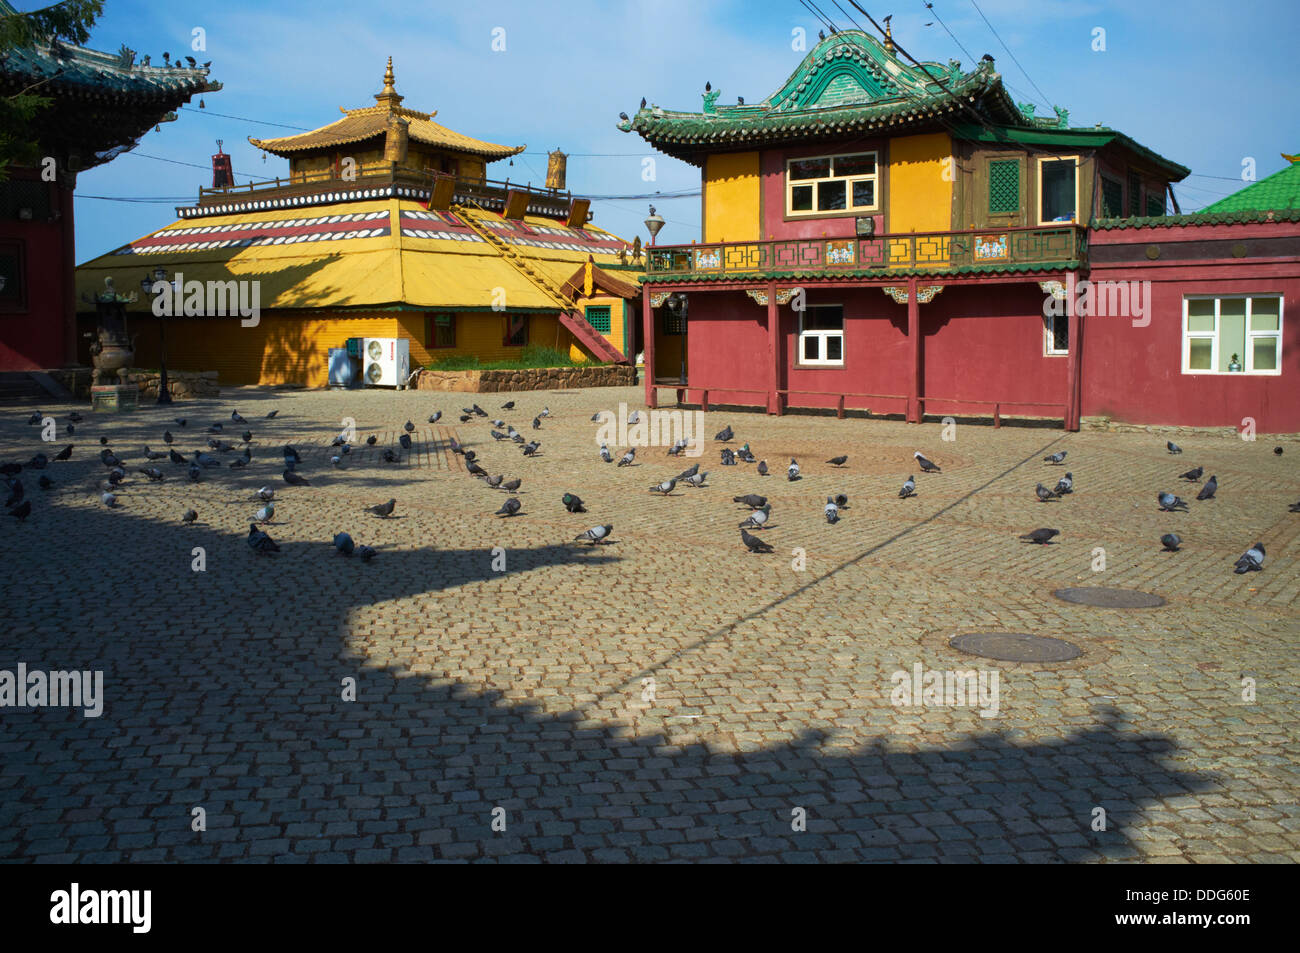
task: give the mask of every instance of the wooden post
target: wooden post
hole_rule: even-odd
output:
[[[780,326],[779,307],[777,303],[777,291],[775,281],[769,281],[767,287],[768,302],[767,307],[768,337],[770,378],[767,406],[767,413],[781,415],[781,395],[777,392],[780,385],[780,349],[779,334]]]
[[[63,229],[63,238],[64,273],[62,277],[63,307],[61,322],[63,327],[62,360],[65,365],[75,365],[77,361],[78,347],[76,310],[77,304],[75,285],[75,244],[74,201],[75,175],[69,175],[71,182],[65,187],[62,183],[56,184],[54,188],[59,206],[60,222]]]
[[[908,332],[911,349],[912,371],[909,384],[908,422],[920,423],[922,419],[921,399],[922,389],[922,341],[919,305],[917,298],[918,286],[916,277],[910,277],[908,281]]]
[[[646,407],[657,408],[657,395],[654,382],[655,370],[654,346],[655,342],[655,325],[653,309],[651,305],[651,294],[650,285],[642,288],[643,300],[643,348],[645,399]]]
[[[1067,298],[1066,304],[1068,317],[1067,328],[1068,343],[1067,368],[1068,383],[1064,427],[1065,431],[1079,431],[1080,412],[1079,403],[1081,395],[1080,383],[1081,317],[1077,312],[1075,296],[1071,294]],[[1066,286],[1072,291],[1077,286],[1077,274],[1072,273]]]

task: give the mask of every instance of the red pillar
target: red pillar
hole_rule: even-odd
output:
[[[58,197],[60,217],[59,225],[63,230],[64,277],[63,282],[62,345],[60,349],[63,365],[74,365],[77,359],[77,340],[75,270],[76,265],[75,248],[74,201],[75,174],[66,173],[73,181],[65,187],[61,182],[54,187]],[[132,282],[124,282],[128,289]]]
[[[1080,362],[1082,343],[1080,334],[1082,322],[1074,299],[1075,295],[1071,293],[1067,298],[1067,330],[1068,340],[1067,373],[1068,379],[1064,425],[1066,431],[1079,431],[1080,411],[1079,402],[1081,397],[1080,376]],[[1067,286],[1072,293],[1077,284],[1077,274],[1071,273]]]
[[[781,396],[777,391],[780,386],[780,344],[779,339],[780,321],[776,285],[774,281],[767,284],[767,294],[768,298],[767,311],[769,362],[770,369],[767,408],[767,413],[779,415],[781,411]]]
[[[655,363],[654,346],[655,340],[654,314],[651,305],[651,291],[649,286],[642,288],[643,300],[643,349],[645,398],[646,406],[650,408],[657,408],[657,393],[654,385]]]
[[[917,278],[908,278],[907,290],[908,294],[908,333],[911,350],[912,372],[910,376],[907,422],[920,423],[922,419],[922,341],[919,307]]]

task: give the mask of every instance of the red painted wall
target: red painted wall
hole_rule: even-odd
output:
[[[817,146],[762,151],[760,155],[762,214],[761,239],[822,238],[842,238],[856,236],[856,218],[852,216],[802,218],[785,221],[785,169],[787,159],[836,153],[845,149],[831,144],[822,144]],[[879,151],[880,167],[887,170],[887,142],[881,138],[853,143],[854,151]],[[877,235],[884,232],[884,212],[873,215]],[[887,192],[887,181],[882,177],[877,186],[881,193],[880,201],[883,209]]]
[[[67,255],[68,234],[73,228],[70,201],[65,201],[65,192],[49,184],[52,208],[61,210],[57,221],[22,221],[15,219],[0,220],[0,239],[22,242],[27,286],[25,311],[0,311],[0,371],[18,371],[57,367],[65,364],[65,320],[70,303],[68,297],[74,263]],[[39,180],[38,174],[26,170],[13,170],[13,179]]]
[[[1134,327],[1131,319],[1103,317],[1086,318],[1082,356],[1082,413],[1086,416],[1109,416],[1125,422],[1156,425],[1241,427],[1243,418],[1253,416],[1259,433],[1300,433],[1300,291],[1300,263],[1293,259],[1243,259],[1185,264],[1146,261],[1125,265],[1094,266],[1090,276],[1093,281],[1151,281],[1152,314],[1149,327]],[[1182,304],[1184,294],[1229,294],[1282,293],[1282,375],[1182,374]],[[1092,245],[1168,242],[1176,238],[1202,240],[1242,239],[1296,232],[1294,223],[1093,232]]]

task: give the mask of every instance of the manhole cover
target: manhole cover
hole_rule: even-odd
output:
[[[950,640],[950,646],[963,652],[1001,661],[1018,662],[1058,662],[1073,659],[1081,655],[1082,651],[1073,644],[1058,639],[1023,633],[983,632],[959,635]]]
[[[1058,598],[1068,602],[1097,607],[1127,609],[1159,607],[1166,604],[1166,600],[1156,595],[1136,590],[1099,587],[1057,589],[1053,594]]]

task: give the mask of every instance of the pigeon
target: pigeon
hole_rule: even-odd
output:
[[[1181,454],[1183,449],[1171,441],[1167,441],[1167,448],[1169,453],[1174,454]]]
[[[1273,453],[1278,456],[1283,455],[1283,447],[1278,446],[1274,448]]]
[[[169,446],[174,443],[174,437],[169,430],[165,430],[162,438],[165,444]]]
[[[787,469],[787,479],[792,482],[800,479],[800,467],[796,460],[793,457]]]
[[[522,439],[522,435],[511,425],[507,425],[505,429],[506,436],[512,440],[518,438]]]
[[[549,407],[544,407],[539,416],[543,418],[547,418],[552,417]]]
[[[534,440],[523,447],[523,455],[527,456],[531,456],[535,455],[540,446],[540,442],[535,440]]]
[[[346,533],[338,533],[333,540],[333,545],[337,553],[344,556],[350,556],[356,547],[350,535]]]
[[[234,469],[243,468],[249,465],[251,461],[251,452],[246,447],[244,453],[229,464],[230,468]]]
[[[145,444],[143,451],[146,459],[152,461],[166,458],[168,454],[166,452],[158,451],[153,451]]]
[[[490,430],[490,434],[493,439],[499,442],[503,440],[507,440],[510,438],[505,434],[494,429]]]
[[[666,495],[670,494],[675,487],[677,482],[676,478],[672,478],[658,484],[650,486],[650,491]]]
[[[515,431],[510,434],[510,439],[514,442],[521,445],[525,443],[525,440],[522,434]]]
[[[1056,492],[1047,488],[1041,483],[1037,483],[1035,488],[1036,496],[1040,502],[1048,502],[1057,498]]]
[[[409,434],[405,433],[399,434],[399,444],[404,450],[408,450],[412,449],[412,440]]]
[[[633,411],[629,416],[627,421],[629,425],[635,425],[639,423],[639,411]]]
[[[186,465],[188,461],[180,454],[174,450],[169,450],[168,455],[171,462],[177,465]]]
[[[78,412],[74,411],[67,416],[68,420],[74,423],[79,423],[83,421],[84,417]]]
[[[1169,533],[1162,536],[1160,541],[1165,552],[1178,552],[1181,543],[1181,539],[1177,534]]]
[[[213,434],[218,434],[223,432],[223,424],[220,422],[216,422],[205,431],[206,433]]]
[[[459,451],[466,461],[467,463],[475,461],[477,456],[476,452],[472,450],[463,450]]]
[[[256,523],[250,523],[247,541],[249,546],[257,553],[261,555],[279,552],[280,548],[271,538],[268,534],[258,529]]]
[[[345,438],[343,434],[339,434],[331,441],[330,446],[333,447],[341,447],[345,442]]]
[[[192,482],[200,482],[201,470],[197,463],[191,462],[188,467],[188,479]]]
[[[468,460],[466,466],[466,472],[472,476],[485,477],[489,475],[482,467],[473,460]]]
[[[120,466],[122,462],[111,449],[103,449],[100,455],[101,462],[107,467],[111,467]]]
[[[283,473],[283,479],[287,484],[295,486],[310,486],[309,481],[291,469],[285,469]]]
[[[39,470],[44,469],[48,464],[48,457],[43,453],[36,453],[26,466],[30,469]]]
[[[415,426],[412,421],[408,419],[404,424],[403,428],[407,433],[411,433],[415,430]]]
[[[899,498],[907,498],[915,495],[915,477],[910,475],[901,488],[899,492]]]
[[[589,529],[575,537],[573,541],[588,541],[594,545],[598,544],[607,539],[612,532],[612,524],[608,524],[601,526],[596,526]]]
[[[42,490],[46,490],[51,489],[54,485],[53,481],[50,480],[48,476],[43,475],[38,479],[38,484]]]
[[[764,503],[763,506],[753,511],[739,526],[743,528],[747,526],[757,529],[762,528],[767,522],[770,516],[771,508],[771,503]]]
[[[108,436],[101,436],[99,439],[101,446],[107,445],[109,441]]]
[[[724,442],[732,440],[734,437],[734,433],[731,427],[729,425],[715,435],[715,441],[720,441]]]
[[[117,505],[118,499],[114,493],[110,492],[105,492],[101,494],[101,500],[105,506],[112,508]]]
[[[764,476],[768,475],[769,470],[767,464],[765,460],[759,462],[757,469],[757,471],[760,476]]]
[[[840,509],[844,509],[848,508],[848,497],[844,494],[839,494],[834,497],[834,501]]]
[[[927,473],[934,472],[942,472],[941,468],[926,458],[918,451],[914,453],[914,457],[922,471]]]
[[[268,503],[258,509],[254,514],[256,522],[260,524],[265,524],[271,521],[274,516],[275,510],[274,504]]]
[[[442,415],[442,411],[437,411],[428,417],[428,423],[433,424],[437,423],[441,419]]]
[[[187,426],[187,419],[183,418],[175,418],[174,422],[180,426],[183,427]]]
[[[365,508],[365,511],[369,512],[376,516],[385,518],[392,514],[395,508],[395,499],[391,499],[386,502]]]
[[[459,416],[459,421],[463,423],[469,422],[472,416],[468,414],[463,414]]]
[[[137,472],[147,476],[151,482],[159,482],[164,479],[164,475],[162,471],[153,467],[141,468]]]
[[[501,507],[494,515],[510,517],[517,515],[521,508],[521,503],[517,497],[511,496],[506,499]]]
[[[1191,482],[1199,482],[1204,472],[1204,467],[1199,466],[1182,474],[1178,478],[1187,480]]]
[[[23,498],[25,492],[21,481],[14,479],[9,482],[11,492],[4,505],[10,507],[17,505]]]
[[[209,439],[208,444],[209,448],[221,452],[228,452],[234,449],[233,445],[227,442],[221,441],[214,439]]]
[[[1217,490],[1217,479],[1215,475],[1211,475],[1195,498],[1199,501],[1204,501],[1213,499]]]
[[[231,415],[231,419],[233,422],[243,424],[247,422],[237,411],[232,411]]]
[[[839,519],[839,510],[837,505],[831,497],[828,497],[824,510],[825,517],[828,524],[835,524]]]
[[[75,433],[75,429],[72,424],[68,424],[65,431],[67,436],[71,436]]]
[[[753,509],[761,508],[767,501],[766,497],[752,494],[733,497],[733,502],[737,503],[741,503]]]
[[[194,455],[196,463],[205,468],[213,468],[221,466],[219,458],[217,458],[199,451],[195,451]]]
[[[698,474],[699,470],[699,464],[697,463],[678,474],[675,479],[679,481],[684,481]]]
[[[677,439],[667,452],[671,456],[678,456],[686,450],[689,444],[685,437]]]
[[[28,418],[28,425],[40,424],[43,415],[39,412],[35,412]]]
[[[11,463],[0,465],[0,473],[7,475],[16,475],[22,472],[22,468],[21,464]]]
[[[1236,561],[1234,572],[1238,574],[1244,574],[1251,571],[1262,571],[1262,564],[1265,557],[1265,548],[1261,542],[1257,542]]]
[[[827,463],[837,467],[842,467],[847,462],[848,456],[846,455],[841,455],[826,461]]]
[[[597,412],[590,418],[591,422],[599,422],[601,418],[601,413]]]
[[[1054,493],[1058,498],[1064,495],[1072,493],[1073,480],[1072,479],[1072,473],[1068,472],[1057,483],[1053,490]]]
[[[388,462],[390,463],[397,462],[398,458],[397,454],[391,448],[385,448],[381,455],[384,462]]]
[[[620,467],[632,465],[635,458],[635,447],[633,447],[628,449],[618,462],[618,467]]]
[[[278,413],[278,409],[269,412],[265,415],[267,419],[271,419],[275,418]]]
[[[363,562],[367,562],[376,555],[376,549],[364,544],[356,548],[356,552]]]
[[[501,404],[501,409],[508,410],[513,410],[515,406],[515,401],[509,401],[502,405]]]
[[[295,448],[290,445],[285,445],[283,449],[283,456],[286,462],[286,466],[290,466],[290,460],[294,466],[301,462],[300,454]]]
[[[562,497],[562,502],[566,509],[570,513],[579,513],[586,512],[583,502],[580,498],[573,494],[569,493],[565,493]]]
[[[471,411],[478,416],[484,418],[488,416],[487,412],[475,403],[471,406]]]
[[[274,499],[275,491],[271,486],[263,486],[257,491],[256,496],[265,502],[269,502]]]
[[[512,493],[516,492],[520,487],[522,482],[521,478],[516,478],[501,484],[501,488]]]
[[[1172,512],[1180,509],[1186,511],[1188,508],[1187,504],[1175,495],[1162,490],[1158,495],[1158,500],[1161,511]]]
[[[705,472],[695,473],[681,481],[690,486],[697,488],[703,486],[708,476],[708,471]]]
[[[1067,455],[1067,451],[1059,451],[1043,458],[1043,461],[1052,464],[1061,464]]]
[[[60,452],[53,457],[53,460],[58,461],[65,461],[70,459],[74,445],[70,444],[64,447]],[[154,459],[151,455],[149,458]]]
[[[749,445],[745,444],[736,454],[737,458],[747,463],[753,463],[758,462],[750,450]]]
[[[730,448],[723,448],[720,455],[721,465],[726,466],[736,466],[736,459],[735,454]]]
[[[377,442],[377,436],[372,434],[367,437],[366,442],[367,446],[374,446]]]
[[[532,428],[535,430],[541,429],[541,417],[534,417],[532,424]]]
[[[771,545],[763,540],[746,532],[743,528],[740,529],[741,537],[743,543],[751,553],[770,553],[774,550]]]
[[[1053,537],[1059,535],[1060,530],[1049,528],[1040,528],[1034,530],[1027,534],[1021,535],[1019,539],[1029,541],[1036,544],[1048,544]]]
[[[29,514],[30,515],[32,508],[30,500],[25,500],[7,510],[8,514],[23,523]]]
[[[502,483],[504,479],[504,475],[502,474],[494,477],[487,477],[485,480],[486,485],[492,488],[498,488]]]
[[[187,509],[182,516],[182,522],[186,524],[191,524],[197,520],[198,515],[196,511],[192,509]]]

